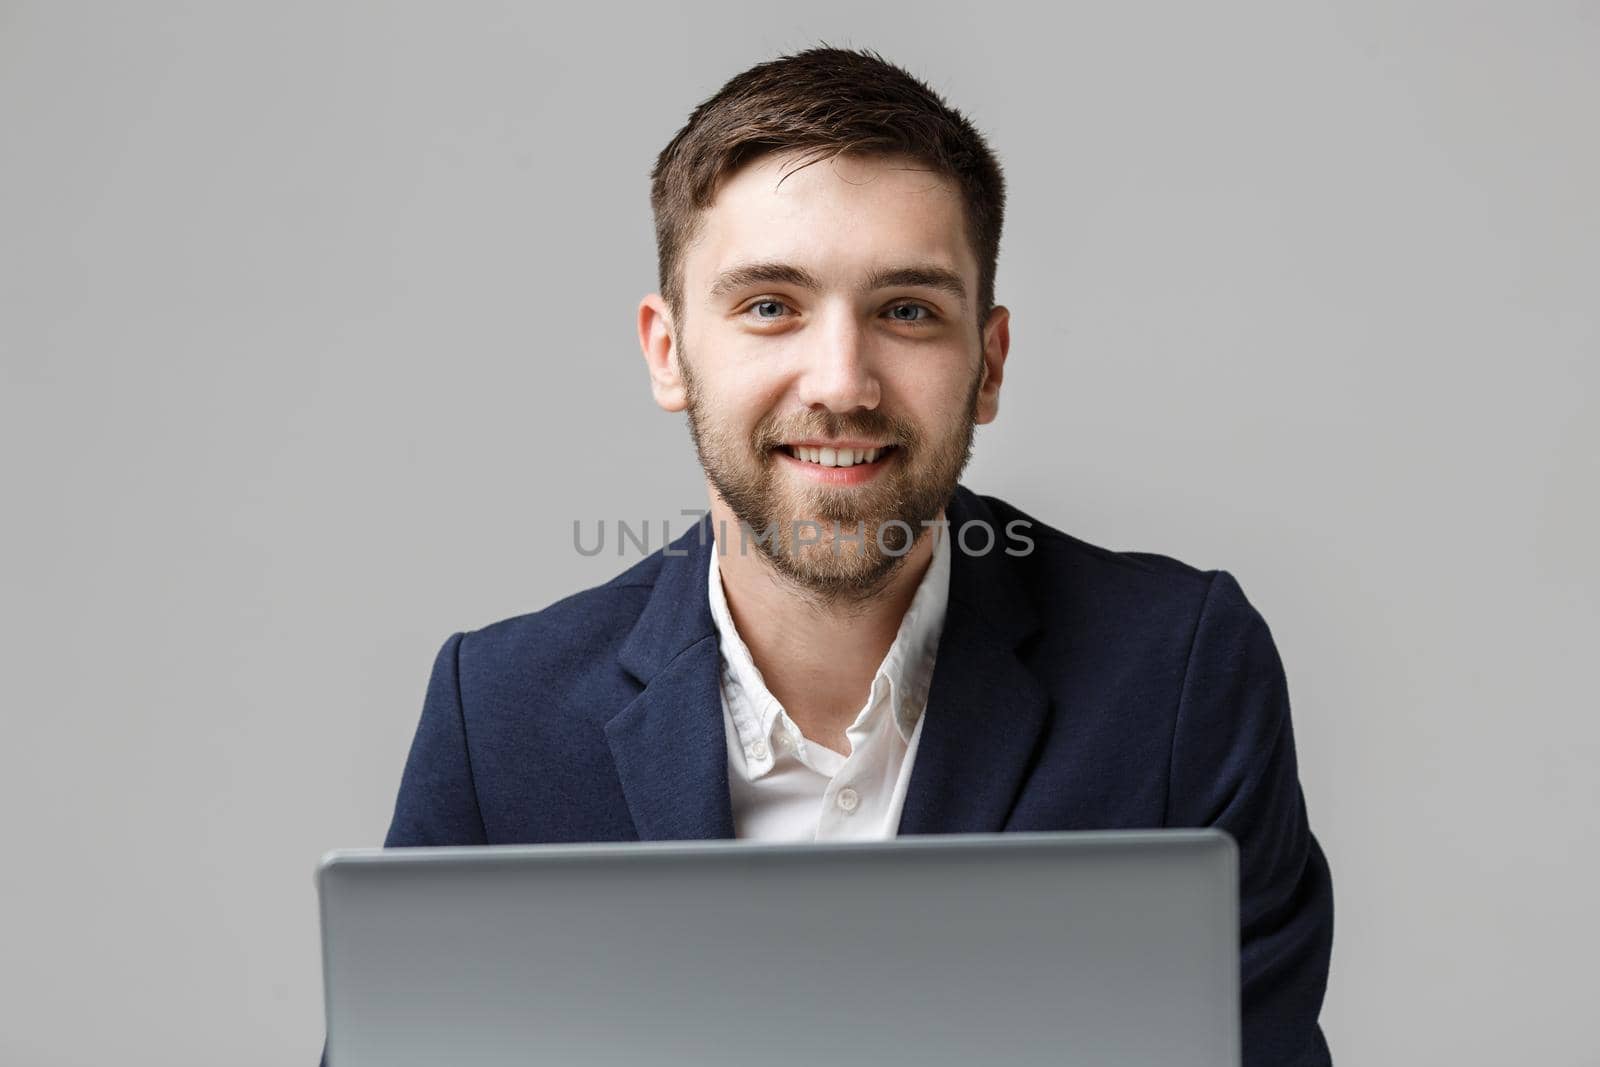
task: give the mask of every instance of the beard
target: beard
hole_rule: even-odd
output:
[[[746,551],[752,543],[773,568],[817,607],[837,610],[863,607],[887,588],[917,540],[948,503],[971,456],[983,362],[969,387],[961,419],[933,439],[925,438],[914,425],[871,409],[844,416],[831,411],[809,412],[792,423],[760,422],[748,438],[728,428],[710,409],[681,341],[678,347],[692,441],[710,482],[744,528],[719,551]],[[895,443],[886,468],[864,485],[851,486],[807,485],[782,469],[777,449],[783,442],[810,438],[864,438]]]

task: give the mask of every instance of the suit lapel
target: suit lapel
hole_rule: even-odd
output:
[[[959,486],[945,512],[950,521],[948,535],[955,537],[965,521],[987,521],[995,540],[988,554],[969,555],[953,540],[949,601],[899,832],[903,834],[998,832],[1004,828],[1048,719],[1049,695],[1015,653],[1020,642],[1038,628],[1038,617],[1004,549],[1010,544],[990,509],[971,491]],[[976,528],[969,540],[976,550],[987,540]]]
[[[619,663],[646,687],[604,726],[629,811],[641,840],[729,839],[734,835],[720,689],[720,646],[707,595],[709,553],[714,545],[709,514],[663,552],[663,559],[650,598],[618,655]]]

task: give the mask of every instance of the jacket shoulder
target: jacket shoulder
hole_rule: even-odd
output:
[[[1014,530],[1033,541],[1029,550],[1015,557],[1028,588],[1059,592],[1062,585],[1077,586],[1082,593],[1120,594],[1139,599],[1175,599],[1196,610],[1218,570],[1202,568],[1172,556],[1150,551],[1113,549],[1076,537],[995,496],[980,496],[1002,530]]]
[[[463,633],[460,657],[463,686],[471,680],[494,682],[497,690],[517,683],[538,686],[556,671],[569,681],[579,680],[586,671],[614,665],[614,653],[627,637],[653,591],[662,560],[658,551],[604,583],[564,596],[541,609],[493,622]]]
[[[1016,529],[1032,541],[1008,561],[1016,596],[1024,597],[1040,625],[1024,655],[1043,679],[1057,691],[1064,705],[1104,700],[1107,693],[1125,694],[1153,736],[1169,730],[1200,619],[1213,585],[1223,571],[1202,568],[1168,554],[1152,551],[1112,549],[1072,535],[998,498],[984,497],[983,501],[1000,530]],[[1027,527],[1010,527],[1020,521]]]

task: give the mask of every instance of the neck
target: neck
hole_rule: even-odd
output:
[[[796,585],[792,579],[778,571],[753,544],[741,551],[739,521],[712,490],[711,515],[722,584],[733,622],[772,694],[805,731],[804,718],[821,725],[848,722],[865,701],[873,678],[889,649],[932,558],[934,529],[925,526],[880,593],[863,601],[827,601]]]

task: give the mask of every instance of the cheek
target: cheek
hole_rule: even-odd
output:
[[[765,431],[774,424],[770,409],[757,397],[738,392],[702,396],[701,419],[715,427],[715,435],[725,448],[743,451],[753,447],[758,431]]]
[[[753,374],[744,374],[743,379],[730,382],[728,391],[722,394],[726,420],[744,439],[749,440],[759,431],[767,432],[783,421],[784,414],[780,408],[785,392],[783,386],[757,380]]]
[[[925,439],[935,439],[951,432],[952,425],[965,416],[968,382],[931,383],[926,377],[910,379],[902,385],[897,384],[893,393],[886,392],[883,398],[883,406],[897,417],[913,423]]]

